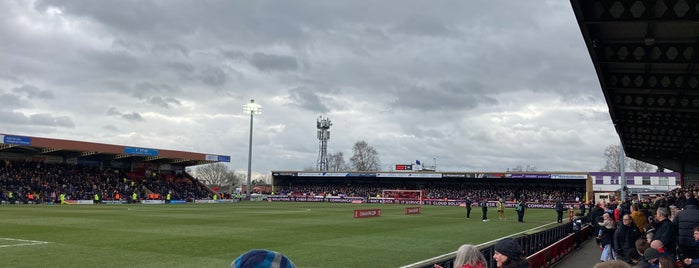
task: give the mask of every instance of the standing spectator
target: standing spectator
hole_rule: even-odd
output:
[[[657,209],[656,216],[657,223],[655,229],[655,233],[652,240],[660,240],[663,244],[665,248],[665,253],[676,255],[677,239],[676,230],[676,226],[668,219],[669,213],[668,209],[665,207],[661,207]]]
[[[560,198],[559,197],[556,201],[555,206],[555,210],[557,214],[557,223],[562,223],[563,214],[563,210],[564,210],[562,202]]]
[[[631,207],[631,218],[632,218],[635,225],[643,232],[647,231],[646,229],[645,231],[646,220],[646,216],[641,212],[638,204],[633,204]]]
[[[580,215],[581,217],[585,216],[586,212],[586,207],[585,202],[579,202]]]
[[[510,238],[504,238],[497,243],[494,248],[494,253],[493,258],[496,262],[496,266],[499,268],[528,268],[529,264],[523,254],[522,248],[514,239]]]
[[[617,259],[625,261],[629,263],[631,262],[626,258],[631,251],[635,250],[635,241],[643,235],[633,222],[631,216],[627,214],[627,215],[622,216],[622,223],[617,229],[614,234],[614,248],[617,255]]]
[[[504,213],[505,208],[503,198],[501,198],[498,200],[497,207],[498,215],[500,220],[504,220],[505,218],[505,211]]]
[[[699,257],[699,252],[696,247],[693,235],[695,227],[699,227],[699,209],[697,206],[697,200],[691,194],[686,200],[684,208],[682,211],[678,212],[673,223],[678,227],[678,233],[677,242],[679,250],[678,254],[681,259],[690,258],[694,259]]]
[[[488,210],[487,206],[487,202],[486,198],[482,198],[480,205],[482,210],[482,221],[485,222],[489,221],[489,219],[487,217],[487,210]]]
[[[615,259],[612,245],[613,243],[614,230],[615,224],[612,217],[610,213],[604,213],[602,217],[602,222],[599,222],[600,228],[598,232],[598,239],[599,239],[602,251],[600,258],[600,261],[607,261]]]
[[[486,262],[485,258],[479,249],[473,245],[469,244],[465,244],[460,246],[457,252],[453,265],[454,268],[482,268],[486,267]],[[435,264],[434,268],[443,268],[442,266]]]
[[[602,208],[600,203],[599,203],[595,206],[591,206],[591,210],[589,214],[589,219],[591,223],[594,228],[595,234],[596,232],[597,234],[600,229],[598,222],[600,221],[603,214],[604,214],[604,210]]]
[[[524,222],[523,219],[526,208],[526,203],[524,202],[524,198],[520,198],[515,208],[518,218],[518,222],[522,223]]]
[[[466,213],[467,219],[470,219],[470,217],[472,206],[472,202],[470,198],[468,197],[467,196],[465,201],[466,209]]]

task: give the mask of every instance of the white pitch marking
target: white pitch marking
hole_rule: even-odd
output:
[[[15,241],[26,242],[24,243],[16,244],[4,245],[0,245],[0,248],[9,247],[20,246],[35,245],[46,244],[51,243],[46,241],[27,240],[23,239],[5,238],[0,238],[0,240],[4,240]]]

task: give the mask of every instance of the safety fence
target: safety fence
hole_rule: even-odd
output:
[[[593,227],[589,225],[584,226],[580,231],[574,231],[572,224],[565,224],[530,233],[522,233],[511,236],[522,248],[532,268],[540,268],[549,267],[580,246],[582,242],[591,237]],[[447,254],[416,263],[401,267],[402,268],[433,268],[434,264],[438,264],[445,268],[453,268],[453,264],[456,252]],[[478,245],[478,247],[488,263],[488,267],[497,267],[493,258],[494,251],[494,247],[498,240],[494,240],[483,244]]]

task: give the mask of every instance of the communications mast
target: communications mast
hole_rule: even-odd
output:
[[[328,170],[327,142],[330,137],[330,133],[329,129],[332,124],[329,118],[323,118],[323,116],[319,116],[317,120],[317,136],[319,140],[319,151],[317,163],[317,170],[322,171]]]

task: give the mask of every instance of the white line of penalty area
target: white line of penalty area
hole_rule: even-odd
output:
[[[0,238],[0,242],[2,240],[19,242],[21,243],[14,244],[0,245],[0,248],[8,247],[21,246],[38,245],[51,243],[46,241],[28,240],[23,239],[5,238]]]

